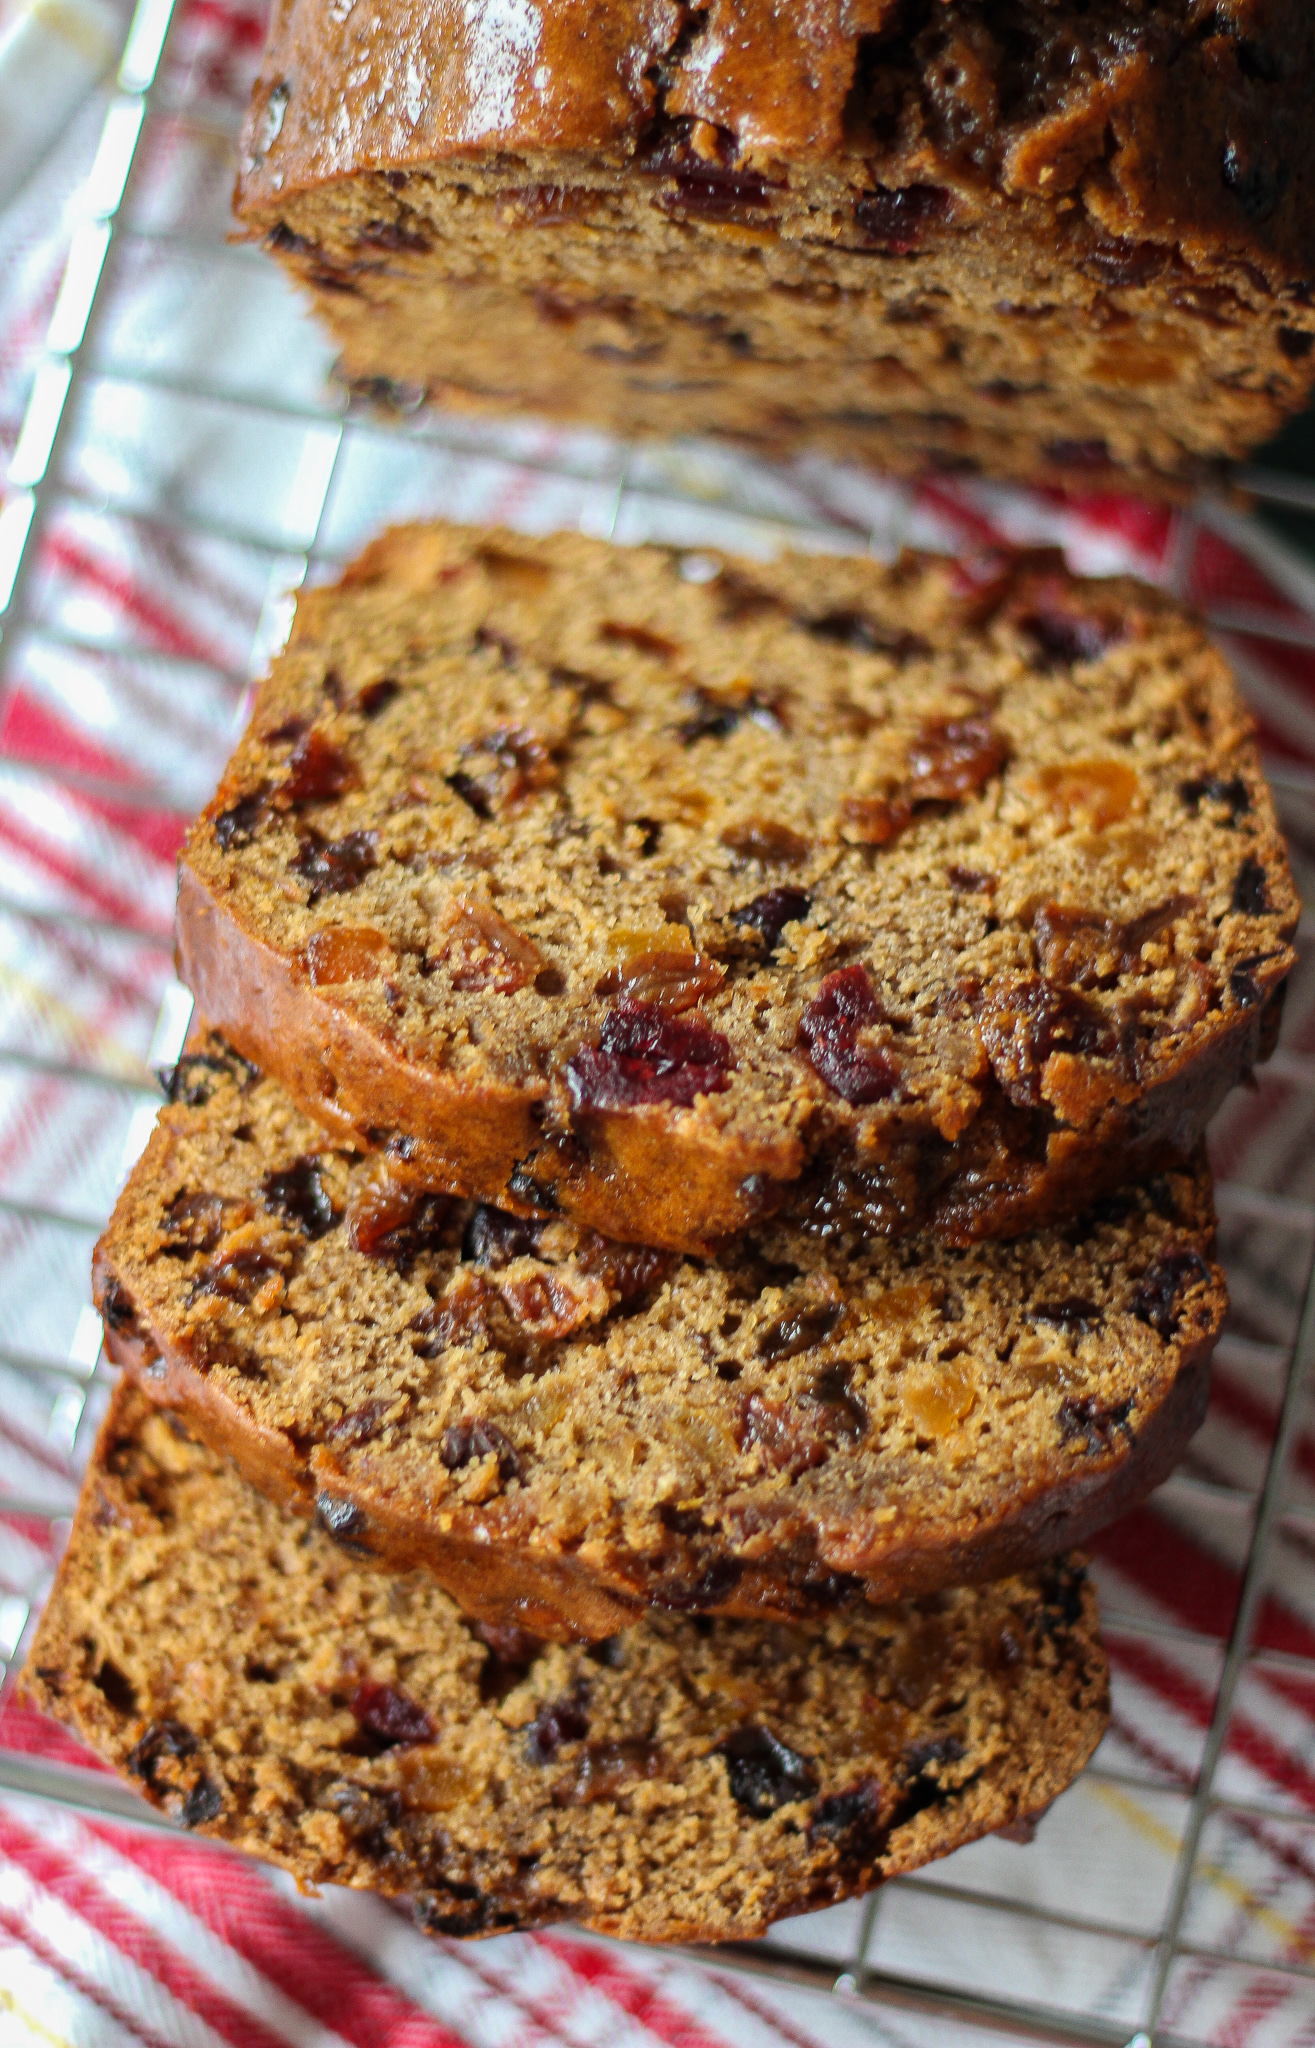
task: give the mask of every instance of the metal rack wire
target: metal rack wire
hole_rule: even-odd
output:
[[[751,499],[709,470],[696,491],[652,454],[589,441],[543,444],[530,432],[501,437],[478,425],[428,416],[389,428],[321,389],[236,389],[220,377],[117,353],[112,333],[123,277],[143,248],[171,266],[261,263],[252,251],[224,248],[218,216],[207,233],[134,216],[133,194],[152,139],[178,121],[227,144],[235,129],[235,107],[161,74],[176,0],[139,0],[105,110],[97,149],[0,507],[0,709],[14,685],[19,648],[37,644],[75,662],[145,661],[185,691],[195,680],[231,710],[286,620],[285,594],[343,553],[342,531],[326,532],[326,516],[359,438],[384,436],[400,460],[443,458],[459,480],[462,464],[502,464],[534,476],[587,531],[622,535],[640,525],[691,545],[731,530],[808,545],[891,546],[904,536],[907,506],[896,495],[881,531],[837,496],[765,477]],[[1283,1387],[1277,1428],[1256,1490],[1182,1471],[1166,1494],[1243,1528],[1237,1607],[1225,1643],[1138,1613],[1107,1613],[1109,1632],[1174,1642],[1215,1661],[1212,1712],[1178,1832],[1169,1891],[1154,1927],[1095,1917],[934,1873],[916,1879],[918,1897],[970,1912],[991,1912],[1067,1935],[1115,1938],[1143,1958],[1135,2024],[958,1984],[873,1947],[883,1894],[849,1919],[842,1949],[821,1952],[790,1930],[770,1945],[716,1952],[715,1967],[825,1990],[861,2007],[899,2006],[1051,2041],[1171,2046],[1160,2020],[1172,1971],[1183,1958],[1229,1961],[1229,1951],[1190,1938],[1186,1915],[1207,1829],[1220,1813],[1289,1826],[1315,1822],[1288,1805],[1229,1792],[1219,1778],[1239,1693],[1251,1670],[1267,1665],[1315,1679],[1315,1663],[1254,1642],[1315,1347],[1315,1287],[1306,1286],[1292,1344],[1224,1340]],[[56,513],[73,506],[133,530],[185,529],[190,540],[241,550],[260,601],[244,662],[141,649],[49,619],[41,603],[42,548]],[[298,434],[278,520],[235,520],[198,502],[162,513],[133,491],[88,479],[71,454],[90,387],[216,410],[234,429]],[[29,1489],[0,1493],[0,1523],[42,1530],[47,1560],[25,1586],[7,1585],[0,1559],[0,1663],[7,1686],[21,1665],[107,1377],[99,1324],[83,1289],[71,1333],[59,1350],[0,1337],[0,1372],[30,1390],[42,1458]],[[113,1069],[74,1050],[0,1049],[0,1085],[17,1075],[100,1093],[123,1125],[125,1159],[138,1150],[159,1100],[148,1073],[178,1052],[189,1001],[163,968],[168,929],[153,918],[102,917],[33,897],[0,897],[0,919],[74,934],[88,946],[146,963],[163,996],[146,1058]],[[0,1788],[135,1826],[169,1827],[131,1794],[97,1774],[11,1751],[0,1751]],[[197,793],[149,761],[132,787],[111,774],[0,753],[0,776],[121,806],[185,810]],[[0,1221],[76,1245],[80,1262],[105,1212],[0,1185]],[[1291,1233],[1304,1271],[1315,1243],[1315,1205],[1272,1191],[1221,1183],[1221,1212]],[[1209,612],[1217,631],[1315,648],[1310,623],[1242,597]],[[1247,470],[1238,485],[1272,504],[1315,514],[1315,483]],[[1280,1053],[1261,1082],[1315,1097],[1315,1060]],[[1275,774],[1280,794],[1300,812],[1315,804],[1315,780],[1296,770]],[[1145,1788],[1145,1779],[1098,1762],[1090,1775],[1111,1787]],[[1315,1980],[1310,1959],[1266,1959],[1264,1969]],[[1181,523],[1227,517],[1202,504]]]

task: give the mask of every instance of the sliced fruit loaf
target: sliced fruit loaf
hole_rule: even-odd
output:
[[[927,1227],[954,1243],[1046,1225],[1109,1188],[1185,1159],[1222,1095],[1270,1045],[1298,904],[1244,708],[1226,668],[1197,625],[1165,598],[1129,582],[1079,583],[1050,561],[995,560],[973,583],[946,561],[791,558],[768,565],[436,527],[397,530],[373,546],[338,586],[302,597],[292,644],[261,688],[250,730],[185,848],[179,892],[179,961],[205,1015],[339,1136],[389,1149],[418,1181],[522,1210],[569,1211],[610,1236],[698,1251],[781,1207],[823,1232],[847,1213],[881,1233]]]
[[[748,1234],[717,1263],[608,1242],[564,1219],[538,1225],[485,1207],[397,1188],[371,1160],[338,1153],[281,1091],[212,1038],[197,1040],[95,1256],[95,1284],[112,1356],[271,1495],[313,1513],[342,1542],[397,1566],[426,1565],[472,1615],[546,1636],[604,1637],[648,1606],[791,1618],[994,1576],[1071,1546],[1144,1494],[1169,1471],[1204,1412],[1209,1358],[1226,1306],[1205,1163],[1111,1199],[1077,1224],[1006,1243],[949,1250],[924,1237],[827,1243],[778,1223]]]
[[[25,1699],[69,1725],[156,1805],[192,1827],[287,1867],[304,1884],[340,1883],[408,1897],[422,1925],[442,1934],[485,1934],[573,1917],[607,1933],[654,1941],[758,1936],[775,1919],[836,1901],[1042,1810],[1085,1764],[1107,1721],[1107,1678],[1092,1594],[1073,1562],[889,1611],[859,1611],[809,1632],[763,1623],[652,1617],[591,1651],[512,1638],[490,1645],[424,1573],[391,1578],[353,1562],[328,1536],[273,1505],[126,1386],[117,1392],[84,1487],[74,1531],[22,1680]]]

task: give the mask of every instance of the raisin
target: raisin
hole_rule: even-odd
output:
[[[661,1773],[664,1761],[661,1749],[650,1741],[638,1737],[587,1744],[571,1775],[552,1789],[552,1804],[558,1807],[590,1804],[601,1799],[614,1799],[637,1781],[652,1779]]]
[[[1266,873],[1264,867],[1254,859],[1250,858],[1243,861],[1236,874],[1230,901],[1231,911],[1253,917],[1265,916],[1269,908],[1266,887]]]
[[[136,1690],[127,1675],[110,1659],[103,1659],[94,1674],[92,1681],[110,1706],[120,1715],[136,1715],[139,1711]]]
[[[713,1559],[695,1581],[663,1580],[652,1598],[652,1605],[673,1611],[700,1614],[703,1610],[720,1606],[727,1598],[742,1576],[743,1566],[741,1560],[731,1557]]]
[[[150,1723],[127,1757],[126,1768],[131,1774],[153,1785],[157,1768],[163,1760],[168,1759],[184,1762],[194,1756],[199,1746],[198,1739],[190,1729],[177,1720],[166,1719]]]
[[[178,1815],[183,1826],[191,1828],[207,1823],[217,1818],[223,1808],[223,1798],[219,1788],[202,1772],[187,1793]]]
[[[285,719],[275,728],[261,735],[264,742],[268,745],[296,742],[309,730],[310,722],[307,718],[293,714]]]
[[[860,194],[854,209],[854,220],[865,246],[889,255],[904,256],[911,254],[919,247],[929,226],[947,219],[951,205],[951,195],[945,188],[919,183],[900,188],[877,186]]]
[[[786,887],[780,887],[768,891],[730,913],[732,924],[756,931],[769,951],[775,952],[787,925],[804,920],[811,907],[811,898],[802,890]]]
[[[349,1500],[322,1490],[315,1499],[315,1521],[333,1540],[353,1553],[368,1554],[370,1546],[365,1540],[368,1525],[366,1517],[356,1505]]]
[[[786,1312],[767,1325],[758,1338],[758,1354],[767,1363],[776,1364],[815,1348],[837,1327],[845,1312],[842,1304],[829,1303],[821,1305],[800,1306]]]
[[[734,1730],[715,1749],[725,1759],[729,1789],[737,1805],[755,1819],[764,1819],[780,1808],[809,1798],[817,1791],[817,1780],[809,1761],[763,1727],[749,1724]]]
[[[462,1421],[450,1426],[443,1435],[440,1450],[441,1461],[448,1470],[459,1470],[490,1455],[496,1456],[500,1478],[505,1482],[521,1476],[521,1464],[517,1452],[504,1432],[494,1424],[482,1421]]]
[[[858,651],[885,655],[902,664],[931,653],[930,644],[917,633],[890,628],[858,611],[850,609],[836,609],[814,617],[801,619],[799,624],[815,638]]]
[[[371,1259],[389,1264],[405,1278],[421,1255],[446,1247],[453,1198],[393,1181],[383,1176],[363,1182],[352,1192],[347,1213],[347,1237],[352,1249]]]
[[[608,620],[599,627],[599,637],[614,644],[630,645],[640,651],[668,660],[677,658],[682,651],[679,643],[645,626]]]
[[[624,998],[604,1017],[598,1047],[583,1047],[566,1066],[566,1077],[576,1109],[617,1109],[659,1103],[690,1107],[699,1095],[721,1092],[730,1086],[729,1071],[735,1065],[729,1040],[696,1015],[673,1017],[654,1004]]]
[[[805,857],[809,849],[809,840],[781,822],[768,819],[752,818],[726,827],[720,835],[721,843],[744,858],[769,863],[796,864]]]
[[[267,808],[268,784],[258,788],[215,817],[214,834],[219,847],[226,852],[244,847],[250,843]]]
[[[377,834],[374,830],[354,831],[335,841],[327,840],[312,828],[299,841],[297,854],[292,863],[294,870],[308,885],[308,907],[312,907],[326,894],[344,894],[355,890],[367,874],[377,867]]]
[[[224,1077],[248,1093],[260,1078],[258,1068],[229,1048],[222,1054],[187,1054],[171,1069],[159,1069],[156,1074],[169,1103],[181,1103],[189,1107],[203,1107],[210,1099],[219,1080]]]
[[[975,870],[956,864],[947,869],[947,877],[953,889],[964,894],[989,893],[996,887],[997,877],[991,873]]]
[[[188,1295],[188,1306],[208,1294],[248,1306],[272,1275],[281,1275],[283,1268],[277,1255],[257,1246],[244,1246],[216,1257],[194,1281]]]
[[[453,988],[463,992],[488,990],[500,994],[510,994],[539,981],[546,968],[536,944],[486,903],[475,901],[454,901],[448,909],[442,940],[431,961],[427,955],[421,971],[431,971],[434,963],[445,962]]]
[[[559,770],[544,739],[530,727],[508,724],[461,747],[462,766],[444,779],[480,818],[490,819],[496,810],[508,809],[527,797],[558,783]]]
[[[282,805],[296,807],[337,797],[360,786],[360,775],[350,757],[318,727],[314,727],[297,742],[287,764],[287,777],[277,790],[275,800]]]
[[[839,1442],[858,1442],[868,1433],[867,1411],[850,1391],[843,1368],[830,1370],[794,1401],[776,1401],[755,1392],[742,1401],[736,1439],[741,1453],[758,1447],[769,1470],[795,1477],[824,1463]]]
[[[897,1092],[900,1076],[898,1064],[884,1049],[861,1042],[860,1033],[886,1020],[868,972],[857,964],[828,975],[800,1017],[799,1034],[815,1072],[826,1085],[850,1104],[861,1105],[887,1099]]]
[[[703,738],[727,738],[746,719],[774,733],[784,733],[789,729],[781,697],[763,698],[753,691],[731,698],[719,697],[699,684],[686,693],[684,700],[690,714],[676,729],[687,748]]]
[[[560,1206],[555,1190],[551,1184],[536,1178],[530,1171],[528,1161],[519,1161],[514,1164],[506,1185],[508,1195],[532,1208],[551,1214],[557,1212]]]
[[[577,1263],[582,1273],[601,1279],[610,1292],[616,1295],[619,1307],[628,1308],[642,1300],[666,1280],[676,1262],[675,1254],[653,1247],[617,1243],[591,1230],[582,1234],[577,1253]]]
[[[864,796],[842,799],[840,814],[846,839],[865,845],[884,845],[906,829],[922,805],[958,802],[977,791],[1003,768],[1009,753],[1008,743],[987,716],[977,716],[965,719],[927,721],[909,747],[907,778],[887,797]]]
[[[1198,812],[1203,800],[1226,809],[1228,813],[1228,824],[1235,824],[1238,816],[1249,812],[1251,805],[1250,793],[1246,784],[1240,777],[1228,778],[1208,777],[1184,781],[1179,788],[1179,794],[1186,805],[1194,812]]]
[[[270,1172],[261,1183],[266,1208],[283,1216],[314,1240],[325,1235],[340,1218],[323,1183],[321,1159],[313,1155],[302,1155],[288,1168]]]
[[[886,1831],[881,1827],[881,1789],[877,1779],[869,1777],[840,1792],[817,1802],[810,1818],[808,1833],[810,1845],[820,1840],[841,1843],[851,1852],[860,1846],[870,1854],[880,1854],[884,1848]]]
[[[588,1734],[589,1722],[587,1711],[588,1685],[580,1679],[569,1695],[542,1704],[526,1732],[526,1756],[531,1765],[543,1766],[553,1761],[564,1744],[585,1740]]]
[[[432,1302],[407,1327],[413,1332],[412,1349],[417,1357],[431,1360],[441,1356],[449,1347],[471,1343],[478,1335],[496,1340],[500,1349],[509,1352],[514,1348],[514,1340],[502,1298],[482,1277],[461,1270],[438,1300]]]
[[[1045,451],[1048,460],[1057,467],[1088,471],[1108,469],[1113,463],[1107,441],[1099,436],[1085,439],[1061,438],[1049,444]]]
[[[431,238],[425,231],[396,220],[376,219],[367,222],[358,232],[355,238],[355,246],[394,252],[427,252],[431,246]]]
[[[393,1397],[371,1399],[356,1409],[348,1411],[326,1429],[323,1442],[336,1449],[346,1449],[356,1444],[371,1441],[381,1433],[387,1415],[397,1404]]]
[[[1148,284],[1161,275],[1167,264],[1171,251],[1157,243],[1112,239],[1099,242],[1083,259],[1083,268],[1107,288],[1136,288]]]
[[[493,809],[490,797],[476,779],[464,771],[457,770],[444,776],[445,782],[479,819],[487,821],[493,816]]]
[[[224,1199],[216,1193],[178,1194],[168,1205],[164,1213],[169,1235],[160,1248],[165,1256],[185,1259],[195,1254],[212,1251],[219,1242],[223,1230]]]
[[[1037,668],[1055,670],[1097,660],[1120,636],[1120,627],[1105,619],[1064,609],[1054,604],[1036,606],[1018,618],[1017,625],[1033,643],[1036,650],[1034,664]]]
[[[1315,333],[1288,326],[1280,326],[1277,337],[1279,349],[1287,360],[1297,362],[1307,360],[1315,347]]]
[[[1102,1012],[1086,997],[1074,990],[1055,986],[1038,976],[995,985],[976,1003],[981,1038],[993,1071],[1007,1097],[1020,1108],[1037,1108],[1042,1103],[1041,1084],[1047,1061],[1055,1051],[1109,1057],[1116,1049],[1116,1036]]]
[[[725,968],[713,959],[691,952],[653,951],[633,955],[595,981],[595,993],[653,1004],[665,1012],[680,1013],[717,991],[725,977]]]
[[[897,1802],[893,1823],[902,1824],[929,1807],[943,1803],[949,1791],[930,1770],[931,1765],[959,1761],[964,1753],[962,1744],[957,1737],[951,1735],[932,1739],[913,1745],[901,1760],[901,1773],[904,1783]]]
[[[1131,1398],[1106,1407],[1092,1397],[1078,1398],[1069,1397],[1062,1400],[1058,1413],[1061,1444],[1084,1440],[1089,1453],[1112,1450],[1120,1432],[1131,1438],[1128,1417],[1133,1406]]]
[[[1180,1320],[1179,1297],[1193,1284],[1209,1285],[1210,1269],[1200,1254],[1193,1250],[1182,1250],[1167,1255],[1152,1264],[1141,1278],[1133,1296],[1132,1309],[1135,1317],[1155,1330],[1164,1341],[1171,1341],[1178,1329]]]
[[[497,1269],[518,1258],[537,1255],[543,1228],[542,1222],[520,1218],[482,1203],[471,1213],[462,1241],[462,1260]]]
[[[1179,894],[1125,922],[1107,918],[1102,913],[1048,903],[1036,912],[1033,925],[1040,967],[1046,982],[1085,989],[1112,988],[1121,975],[1140,969],[1142,947],[1194,906],[1195,899]]]
[[[384,677],[364,686],[357,695],[356,707],[360,714],[367,718],[375,717],[394,701],[400,693],[401,686],[394,678]]]
[[[1057,1302],[1039,1304],[1031,1313],[1034,1322],[1057,1328],[1069,1335],[1089,1334],[1103,1325],[1103,1315],[1095,1303],[1084,1297],[1070,1297]]]
[[[396,1687],[380,1681],[366,1680],[357,1686],[350,1700],[350,1709],[362,1733],[371,1738],[370,1748],[375,1754],[395,1748],[434,1743],[438,1734],[431,1717],[421,1705]]]

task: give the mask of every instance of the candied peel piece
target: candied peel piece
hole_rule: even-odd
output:
[[[330,925],[312,934],[302,952],[302,964],[312,987],[328,986],[375,978],[390,966],[394,958],[391,942],[383,933],[368,925]]]
[[[1049,764],[1038,771],[1034,782],[1046,806],[1062,830],[1084,829],[1102,832],[1123,821],[1139,804],[1141,791],[1140,778],[1130,764],[1114,759],[1086,759]]]

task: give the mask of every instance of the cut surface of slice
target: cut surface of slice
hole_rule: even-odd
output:
[[[768,452],[816,449],[893,470],[978,469],[1089,490],[1122,473],[1137,489],[1182,495],[1300,409],[1315,377],[1314,26],[1308,0],[934,0],[820,0],[787,9],[775,1],[519,0],[513,37],[501,9],[385,4],[365,13],[330,0],[290,0],[276,10],[243,141],[237,215],[312,297],[353,378],[377,390],[504,414],[515,408],[600,424],[621,435],[715,433]]]
[[[827,1244],[779,1224],[751,1233],[717,1263],[608,1242],[562,1218],[545,1224],[395,1186],[370,1159],[339,1154],[283,1094],[213,1038],[197,1037],[95,1257],[95,1283],[111,1355],[272,1495],[295,1504],[343,1540],[396,1566],[426,1565],[477,1618],[550,1636],[604,1637],[647,1606],[793,1618],[994,1576],[1080,1542],[1166,1476],[1204,1412],[1210,1354],[1226,1308],[1205,1163],[1110,1200],[1076,1225],[1005,1243],[947,1250],[924,1238]]]
[[[444,1934],[485,1934],[572,1918],[608,1933],[649,1940],[756,1937],[774,1920],[852,1895],[981,1835],[1040,1813],[1086,1763],[1107,1721],[1107,1678],[1092,1594],[1075,1562],[886,1611],[862,1611],[810,1632],[766,1624],[653,1617],[591,1651],[504,1635],[490,1644],[423,1573],[391,1578],[354,1562],[325,1534],[266,1501],[170,1418],[122,1386],[103,1427],[70,1542],[23,1679],[25,1699],[69,1725],[151,1801],[183,1823],[287,1867],[305,1884],[340,1883],[408,1897],[422,1925]]]
[[[1052,559],[998,558],[969,572],[939,561],[787,558],[772,564],[434,527],[399,529],[375,544],[337,586],[302,596],[292,642],[260,690],[250,729],[187,844],[179,879],[179,964],[205,1015],[331,1130],[390,1152],[417,1181],[522,1211],[567,1211],[612,1237],[699,1251],[783,1206],[823,1234],[851,1215],[875,1233],[927,1227],[953,1243],[1045,1226],[1106,1190],[1186,1159],[1211,1112],[1272,1039],[1298,903],[1244,709],[1227,669],[1194,621],[1140,585],[1076,582]]]

